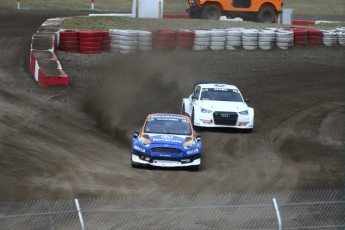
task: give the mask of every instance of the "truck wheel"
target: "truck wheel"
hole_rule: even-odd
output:
[[[204,19],[219,20],[221,15],[221,10],[217,5],[213,4],[207,4],[204,8],[202,14],[202,18]]]
[[[274,23],[277,18],[277,15],[274,9],[270,8],[261,8],[257,16],[257,20],[258,22],[267,23]]]

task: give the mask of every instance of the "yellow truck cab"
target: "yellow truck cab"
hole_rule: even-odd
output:
[[[218,20],[221,16],[225,16],[228,18],[242,17],[245,20],[269,23],[275,22],[278,16],[282,11],[283,4],[282,0],[188,0],[189,8],[186,10],[189,14],[190,18],[209,19]]]

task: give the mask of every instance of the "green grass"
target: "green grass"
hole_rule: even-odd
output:
[[[236,27],[259,28],[265,28],[268,24],[253,23],[249,22],[239,23],[219,21],[200,20],[168,19],[154,20],[156,19],[139,19],[123,17],[109,17],[104,16],[100,17],[80,17],[64,20],[62,27],[68,29],[109,29],[113,28],[122,29],[156,29],[161,28],[184,29],[200,29],[223,28]],[[308,15],[316,19],[322,18],[322,15],[344,15],[345,9],[345,0],[284,0],[284,8],[293,8],[293,14]],[[21,10],[28,10],[34,9],[39,10],[66,10],[66,16],[69,10],[77,11],[75,10],[87,11],[91,9],[90,0],[21,0]],[[91,13],[124,13],[122,12],[131,13],[132,5],[133,0],[94,0],[95,10]],[[187,0],[164,0],[163,13],[185,13],[185,9],[188,7]],[[16,0],[0,0],[0,7],[17,8],[17,4]],[[336,24],[324,24],[313,26],[313,27],[321,29],[344,27],[344,23]],[[281,25],[276,25],[270,24],[269,27],[278,27]]]
[[[293,14],[316,15],[345,15],[345,0],[284,0],[284,7],[293,9]],[[90,10],[90,0],[21,0],[21,9],[45,9],[68,10]],[[95,10],[100,11],[123,12],[131,12],[133,0],[94,0],[95,6]],[[184,13],[186,8],[188,7],[187,0],[164,0],[164,12],[169,13]],[[16,0],[0,0],[0,7],[4,7],[17,8],[17,4]]]

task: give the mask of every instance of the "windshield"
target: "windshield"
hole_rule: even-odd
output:
[[[157,115],[149,117],[145,125],[144,130],[145,133],[155,133],[166,134],[185,135],[191,135],[191,129],[190,124],[187,119],[187,118],[175,116],[168,116]]]
[[[203,88],[202,91],[200,98],[200,100],[208,100],[223,101],[242,102],[243,102],[242,96],[241,95],[238,90],[234,89],[218,88]]]

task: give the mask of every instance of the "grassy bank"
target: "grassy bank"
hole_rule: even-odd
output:
[[[294,14],[313,15],[344,15],[345,11],[345,0],[284,0],[284,7],[293,9]],[[20,0],[21,9],[25,10],[32,9],[45,9],[68,10],[90,10],[91,5],[89,0]],[[97,11],[124,12],[131,12],[132,4],[133,0],[94,0],[94,9]],[[164,0],[164,12],[169,13],[184,13],[187,6],[187,0]],[[0,0],[0,7],[17,8],[17,0]]]

